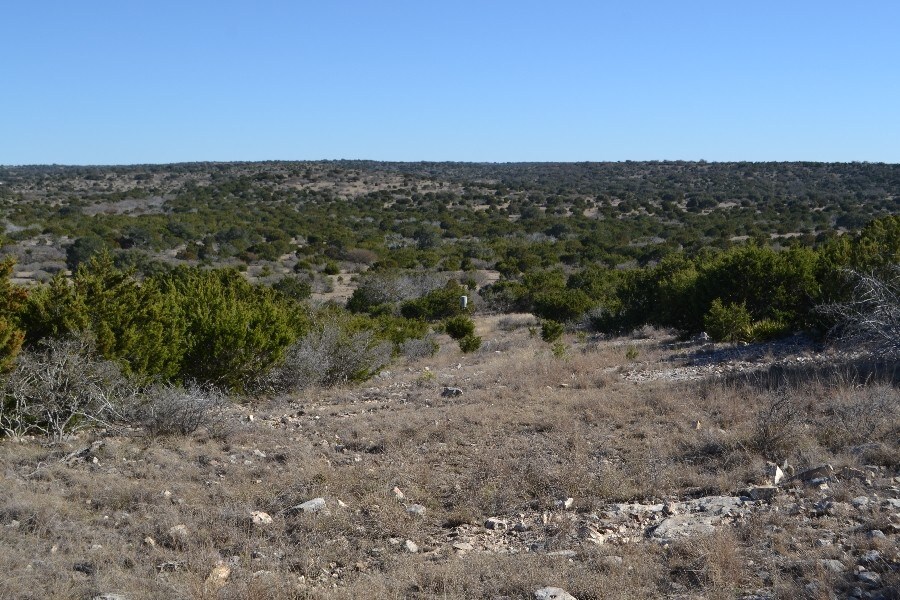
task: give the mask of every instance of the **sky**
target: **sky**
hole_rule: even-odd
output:
[[[805,0],[738,2],[462,0],[454,1],[118,0],[49,1],[5,2],[0,18],[0,164],[118,164],[219,161],[351,159],[478,162],[666,160],[753,161],[786,160],[900,162],[900,2]]]

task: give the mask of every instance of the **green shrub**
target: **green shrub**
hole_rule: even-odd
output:
[[[407,318],[424,319],[429,321],[445,319],[451,317],[465,314],[474,310],[471,304],[464,310],[461,305],[461,297],[468,294],[467,289],[451,279],[443,288],[435,289],[419,298],[405,302],[401,306],[401,314]]]
[[[8,370],[19,352],[25,338],[25,333],[16,326],[14,322],[16,315],[26,303],[28,295],[24,288],[11,284],[10,279],[13,272],[14,261],[8,258],[0,262],[0,372]]]
[[[93,257],[109,249],[109,245],[102,239],[95,235],[89,235],[75,240],[66,250],[66,264],[71,271],[75,272],[79,266],[88,261]]]
[[[773,319],[762,319],[752,323],[750,330],[750,338],[755,341],[767,341],[781,337],[790,333],[790,327],[780,321]]]
[[[482,338],[473,334],[471,334],[462,338],[458,341],[460,350],[465,353],[469,353],[477,351],[481,346],[482,342]]]
[[[267,286],[254,286],[238,273],[231,270],[204,271],[194,268],[179,268],[159,282],[168,294],[176,298],[186,322],[184,335],[186,343],[179,376],[182,381],[191,380],[241,390],[249,383],[258,379],[281,359],[287,347],[309,328],[308,318],[299,306],[286,300],[279,294]]]
[[[338,275],[340,272],[340,268],[335,262],[329,262],[325,264],[322,272],[326,275]]]
[[[561,288],[537,292],[533,297],[533,313],[540,318],[562,322],[572,321],[584,315],[595,303],[583,290],[570,290]]]
[[[304,277],[292,276],[286,276],[271,286],[287,297],[297,301],[306,299],[310,297],[312,293],[312,286],[308,279]]]
[[[475,325],[471,318],[464,315],[448,318],[444,323],[444,330],[452,339],[459,340],[467,336],[473,335],[475,331]]]
[[[725,306],[718,297],[713,302],[704,319],[704,326],[707,333],[717,342],[727,342],[746,341],[751,338],[751,317],[745,304],[732,303]]]
[[[560,339],[564,332],[564,326],[559,322],[552,320],[544,320],[541,324],[541,336],[542,340],[549,343],[553,343]]]

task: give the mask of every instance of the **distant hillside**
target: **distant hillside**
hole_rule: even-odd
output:
[[[838,233],[858,230],[873,218],[900,213],[900,165],[859,163],[728,163],[678,162],[568,163],[395,163],[368,161],[309,162],[211,163],[117,166],[0,166],[0,218],[5,224],[3,253],[16,255],[20,278],[42,280],[94,248],[107,247],[119,253],[122,262],[143,268],[154,262],[246,265],[252,275],[265,277],[297,271],[319,272],[329,263],[368,265],[382,260],[402,267],[457,268],[466,261],[491,267],[517,248],[528,248],[544,265],[645,264],[676,250],[692,253],[709,246],[723,247],[751,238],[765,243],[815,245]]]

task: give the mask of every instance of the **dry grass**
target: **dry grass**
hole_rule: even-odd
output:
[[[736,597],[764,588],[785,597],[809,596],[812,580],[841,595],[853,584],[847,577],[823,572],[817,559],[837,557],[843,546],[817,546],[818,538],[847,526],[827,515],[812,524],[790,513],[791,496],[780,511],[763,512],[712,535],[666,546],[647,540],[619,545],[574,544],[579,528],[612,501],[662,501],[715,494],[733,494],[761,480],[766,459],[786,460],[797,469],[825,462],[841,467],[882,466],[882,478],[897,475],[898,391],[888,384],[858,385],[847,379],[772,387],[762,381],[634,384],[620,379],[627,344],[568,340],[568,355],[559,359],[522,323],[492,317],[479,322],[479,334],[495,342],[495,348],[464,356],[447,337],[437,355],[393,366],[393,373],[357,388],[310,389],[300,395],[229,408],[230,435],[149,438],[140,433],[98,433],[59,445],[6,441],[0,445],[0,598],[86,598],[112,590],[134,598],[531,598],[538,587],[557,584],[579,598]],[[886,557],[896,550],[896,536],[883,541],[866,536],[870,529],[892,530],[889,515],[874,509],[860,516],[843,539],[855,548],[882,548]],[[524,532],[486,532],[481,524],[492,515],[529,525]],[[866,491],[863,481],[834,483],[833,499],[845,502]],[[106,442],[83,461],[67,463],[60,459],[96,439]],[[308,514],[289,509],[316,496],[327,500],[327,512]],[[641,359],[665,365],[665,352],[641,339]],[[217,563],[230,566],[230,577],[221,589],[206,580]],[[271,525],[253,525],[249,515],[263,510],[274,518]],[[463,388],[461,397],[442,398],[444,385]],[[473,540],[473,551],[454,550],[457,540]],[[558,501],[575,498],[573,511],[559,511]],[[427,508],[423,517],[405,510],[412,502]],[[888,562],[881,572],[886,583],[897,579]],[[404,550],[405,540],[416,542],[418,554]],[[185,525],[186,535],[169,533],[176,525]],[[395,485],[405,494],[401,503],[393,495]]]

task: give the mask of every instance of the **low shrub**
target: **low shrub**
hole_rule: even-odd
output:
[[[464,315],[460,315],[446,320],[444,324],[444,330],[452,339],[459,340],[469,335],[473,335],[475,331],[475,325],[471,318]]]
[[[481,346],[482,342],[482,338],[473,334],[471,334],[462,338],[458,341],[460,350],[465,353],[469,353],[477,351]]]
[[[96,424],[106,425],[122,417],[125,408],[133,397],[133,390],[115,363],[99,358],[96,354],[93,340],[86,336],[49,340],[36,350],[23,352],[19,357],[16,367],[5,382],[0,410],[0,431],[15,436],[38,434],[57,441],[66,435]]]
[[[541,336],[542,340],[548,343],[552,343],[555,342],[561,338],[564,332],[564,326],[559,322],[552,320],[544,320],[541,324]]]
[[[718,297],[713,302],[704,319],[704,328],[715,342],[727,342],[748,341],[751,337],[751,317],[745,304],[732,303],[725,306]]]
[[[130,422],[144,428],[151,437],[180,434],[185,435],[193,433],[202,427],[209,427],[219,418],[219,410],[225,405],[225,398],[220,391],[212,387],[203,387],[193,383],[182,387],[171,383],[163,383],[150,386],[141,394],[141,398],[128,409],[127,417]]]
[[[434,356],[441,348],[433,336],[426,336],[425,338],[419,339],[409,339],[403,342],[400,346],[400,353],[406,358],[410,360],[415,360]]]
[[[368,379],[391,361],[392,343],[377,340],[371,331],[349,332],[334,320],[321,325],[287,350],[284,360],[266,379],[267,385],[277,391],[284,392],[316,386],[331,386]]]

